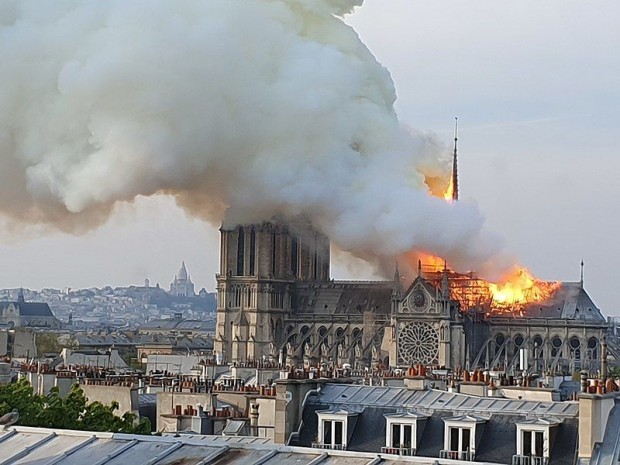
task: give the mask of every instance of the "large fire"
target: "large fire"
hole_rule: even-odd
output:
[[[477,277],[472,272],[463,274],[450,270],[445,260],[433,255],[419,252],[411,254],[408,258],[419,260],[420,272],[425,278],[432,281],[439,289],[447,273],[450,290],[450,298],[459,301],[461,310],[478,309],[491,314],[519,314],[527,304],[548,301],[559,287],[561,283],[540,280],[532,275],[526,268],[516,266],[497,282],[490,282]],[[430,194],[443,199],[450,203],[454,202],[454,176],[451,176],[446,187],[445,179],[429,177],[425,179]]]
[[[480,278],[471,273],[458,273],[448,269],[446,262],[442,259],[433,255],[419,254],[422,275],[437,286],[441,286],[444,275],[447,274],[450,288],[450,298],[459,301],[462,311],[476,308],[491,314],[518,314],[528,304],[547,301],[558,288],[561,283],[544,281],[534,277],[526,268],[516,267],[509,273],[497,282],[491,282]]]

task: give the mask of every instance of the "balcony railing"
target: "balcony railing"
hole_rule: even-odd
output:
[[[381,453],[405,456],[413,456],[417,453],[415,448],[408,448],[386,447],[382,447],[381,449]]]
[[[346,444],[329,444],[317,443],[313,442],[312,444],[312,448],[324,449],[339,450],[346,450]]]
[[[540,457],[527,455],[512,455],[512,465],[548,465],[548,458],[544,457]]]
[[[476,455],[470,451],[460,451],[444,450],[440,450],[440,458],[445,459],[457,460],[464,461],[474,461]]]

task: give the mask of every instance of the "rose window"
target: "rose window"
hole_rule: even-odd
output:
[[[399,357],[404,364],[430,364],[437,363],[439,348],[439,338],[437,330],[431,324],[423,322],[412,322],[403,327],[399,333],[398,340],[398,349]]]

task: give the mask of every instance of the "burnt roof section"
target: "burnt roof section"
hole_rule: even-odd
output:
[[[595,323],[603,323],[606,321],[600,310],[595,304],[583,287],[582,283],[578,282],[562,282],[547,301],[528,304],[524,307],[520,317],[529,318],[544,318],[557,319],[576,320]]]
[[[293,292],[292,301],[293,312],[298,314],[309,313],[316,314],[337,315],[360,314],[367,311],[371,311],[376,314],[382,314],[389,315],[391,310],[391,298],[393,287],[393,281],[331,281],[327,283],[300,284],[296,286]]]

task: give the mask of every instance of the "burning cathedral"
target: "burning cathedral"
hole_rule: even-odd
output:
[[[224,361],[242,363],[269,361],[296,366],[350,365],[356,369],[398,367],[404,368],[418,364],[455,369],[499,369],[513,372],[526,369],[540,373],[570,373],[584,369],[593,372],[606,369],[607,351],[617,359],[618,350],[605,318],[584,289],[583,282],[539,283],[536,293],[524,296],[517,303],[502,301],[501,295],[494,295],[491,285],[472,274],[461,274],[451,271],[445,263],[418,263],[417,275],[411,284],[405,287],[397,266],[392,281],[338,281],[330,278],[330,240],[309,224],[274,220],[258,224],[221,226],[220,272],[217,276],[218,301],[215,351]],[[448,197],[458,201],[457,153],[455,137],[453,172]]]

